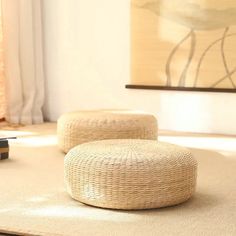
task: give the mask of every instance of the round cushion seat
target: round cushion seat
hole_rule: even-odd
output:
[[[71,197],[81,202],[86,204],[104,208],[119,209],[144,209],[157,208],[179,204],[189,199],[195,192],[197,173],[197,163],[191,153],[188,149],[171,144],[149,140],[122,139],[124,140],[105,140],[92,142],[79,145],[68,152],[65,158],[64,164],[65,180],[67,190]]]
[[[147,113],[134,111],[130,110],[94,110],[92,111],[82,111],[67,113],[61,116],[58,121],[57,131],[58,137],[58,142],[60,149],[66,153],[72,148],[82,143],[98,140],[111,139],[146,139],[157,140],[157,122],[156,118],[152,115]]]

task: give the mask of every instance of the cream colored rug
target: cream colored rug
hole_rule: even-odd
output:
[[[41,125],[18,128],[1,130],[0,135],[17,135],[19,139],[11,141],[10,160],[0,161],[0,232],[11,233],[16,233],[24,235],[43,235],[48,236],[52,235],[91,236],[126,236],[187,235],[209,235],[230,236],[236,235],[236,138],[232,137],[197,135],[161,132],[160,140],[174,143],[190,147],[199,163],[197,192],[194,198],[184,204],[173,207],[153,210],[137,211],[117,211],[100,209],[84,205],[71,199],[64,190],[63,177],[63,161],[64,155],[58,149],[56,145],[56,124],[45,124]]]

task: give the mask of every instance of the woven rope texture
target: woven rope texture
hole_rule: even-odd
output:
[[[117,209],[144,209],[164,207],[178,204],[187,200],[193,195],[196,186],[197,170],[197,164],[190,151],[182,147],[170,144],[149,140],[127,140],[106,140],[82,144],[74,148],[66,155],[64,164],[65,176],[65,180],[68,193],[75,199],[81,202],[99,207]]]
[[[58,121],[58,144],[60,149],[66,153],[72,148],[82,143],[99,140],[110,139],[144,139],[157,140],[157,122],[156,118],[152,115],[144,113],[125,110],[98,110],[96,111],[81,111],[72,113],[68,113],[61,116]]]

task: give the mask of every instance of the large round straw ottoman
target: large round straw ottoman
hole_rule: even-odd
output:
[[[196,186],[197,168],[197,164],[191,153],[185,148],[170,144],[149,140],[106,140],[82,144],[69,151],[65,158],[64,167],[66,188],[71,197],[81,202],[86,204],[104,208],[121,209],[142,209],[157,208],[179,204],[187,200],[193,195]]]
[[[157,140],[157,120],[153,115],[142,112],[133,111],[127,110],[95,110],[93,111],[80,111],[71,113],[67,113],[61,116],[58,121],[58,144],[61,150],[62,150],[66,153],[72,148],[82,143],[98,140],[111,139],[146,139]]]

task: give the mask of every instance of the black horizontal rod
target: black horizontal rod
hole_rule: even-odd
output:
[[[11,139],[17,139],[17,137],[3,137],[5,138],[0,138],[0,141]]]

